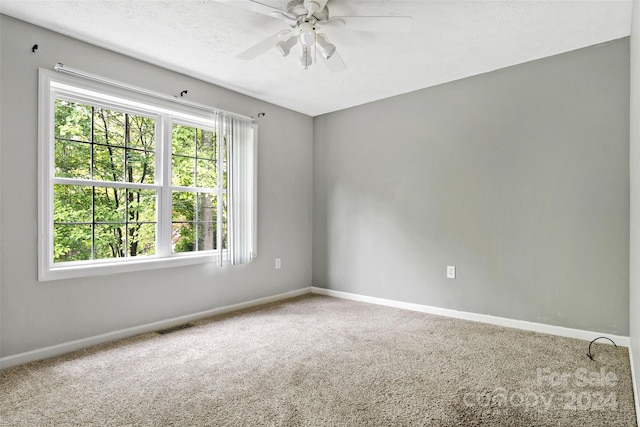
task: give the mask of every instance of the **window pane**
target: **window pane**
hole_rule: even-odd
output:
[[[214,161],[197,159],[196,184],[197,187],[206,188],[216,188],[216,174],[215,163]]]
[[[172,199],[172,222],[189,222],[195,220],[196,194],[189,192],[173,192]]]
[[[194,159],[190,157],[178,156],[174,155],[172,158],[172,185],[177,186],[194,186],[194,181],[193,177],[194,173]]]
[[[121,148],[116,148],[108,146],[94,145],[94,159],[93,157],[94,164],[93,179],[96,180],[111,181],[122,182],[124,179],[124,158],[125,150]]]
[[[155,120],[150,118],[135,116],[128,116],[129,120],[129,137],[127,143],[127,147],[134,148],[146,151],[155,151]]]
[[[56,184],[54,187],[54,223],[91,223],[92,219],[91,205],[92,191],[91,187]]]
[[[124,147],[125,137],[124,139],[125,129],[125,114],[120,112],[110,110],[101,108],[94,108],[94,142],[97,143],[113,146]]]
[[[176,154],[190,156],[195,156],[195,128],[177,124],[173,124],[172,154]]]
[[[217,151],[217,135],[213,132],[181,125],[174,125],[173,132],[172,151],[172,185],[177,186],[183,186],[209,188],[215,188],[217,185],[217,169],[216,165]]]
[[[215,133],[210,131],[199,130],[199,137],[197,140],[197,157],[203,159],[215,160],[217,157],[217,138]]]
[[[95,226],[95,232],[94,236],[95,240],[95,259],[115,258],[125,256],[125,237],[124,232],[125,228],[125,224],[117,224],[101,225],[99,224]]]
[[[216,221],[216,195],[209,193],[197,193],[198,211],[198,221]]]
[[[113,222],[120,223],[125,222],[126,194],[126,189],[101,187],[95,187],[94,194],[95,205],[94,210],[94,218],[96,223],[106,223]]]
[[[155,254],[155,240],[156,226],[155,224],[139,223],[130,223],[128,232],[129,232],[128,238],[129,246],[128,256],[138,256],[151,255]]]
[[[172,223],[172,253],[190,252],[195,250],[195,228],[193,223]]]
[[[198,235],[198,242],[197,249],[198,251],[211,250],[216,249],[217,233],[216,224],[213,222],[199,222],[197,231]]]
[[[70,139],[78,141],[91,141],[91,106],[78,104],[63,100],[55,99],[55,137],[58,138]]]
[[[156,192],[153,190],[128,190],[128,215],[127,222],[156,222]]]
[[[87,143],[74,142],[63,140],[55,140],[55,177],[63,177],[85,179],[90,179],[91,155],[91,145]]]
[[[62,225],[56,224],[54,227],[54,263],[61,262],[87,260],[91,260],[91,248],[92,234],[91,225]]]
[[[209,250],[216,249],[217,245],[216,206],[216,195],[209,193],[173,192],[172,237],[172,247],[174,253]]]
[[[126,152],[126,164],[127,182],[146,183],[154,183],[154,152],[127,149]]]

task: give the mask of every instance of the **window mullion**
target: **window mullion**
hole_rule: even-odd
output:
[[[199,197],[199,192],[197,191],[195,192],[194,215],[194,244],[196,253],[199,249],[199,205],[200,201],[198,195]],[[197,144],[198,140],[198,129],[194,127],[194,146],[193,171],[193,182],[195,187],[198,187],[198,181],[197,156],[198,148]]]
[[[128,154],[127,150],[129,145],[129,113],[124,113],[124,156],[122,160],[123,164],[123,180],[126,182],[134,182],[128,172]],[[130,230],[129,217],[129,193],[128,189],[125,189],[124,194],[125,203],[124,216],[124,250],[123,257],[128,257],[130,252],[129,247],[129,234]]]
[[[96,226],[95,211],[95,192],[96,190],[94,186],[91,189],[91,258],[92,260],[96,259],[95,254],[95,230]]]
[[[173,191],[187,192],[202,193],[210,193],[217,194],[218,190],[217,188],[199,187],[176,186],[175,186],[170,186]]]
[[[162,257],[166,257],[171,255],[172,210],[172,195],[171,182],[172,172],[171,168],[172,162],[172,123],[168,116],[163,116],[156,122],[158,123],[156,131],[158,137],[156,145],[158,152],[156,158],[157,165],[156,170],[160,177],[156,177],[161,182],[161,186],[157,199],[157,206],[156,210],[158,217],[157,233],[156,237],[158,254]]]
[[[91,106],[91,111],[90,141],[90,163],[89,167],[90,175],[92,182],[94,178],[94,154],[95,132],[95,107]],[[95,252],[95,231],[96,227],[95,212],[95,186],[91,186],[91,259],[94,260],[96,259]]]
[[[93,181],[84,179],[66,178],[57,177],[51,179],[52,184],[77,185],[82,186],[90,186],[99,187],[118,188],[135,189],[146,190],[159,190],[162,185],[156,184],[132,183],[126,182],[104,181]]]

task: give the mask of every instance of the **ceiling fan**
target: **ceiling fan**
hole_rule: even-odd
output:
[[[335,45],[331,43],[326,35],[318,30],[341,27],[357,31],[390,32],[408,32],[411,26],[412,18],[407,16],[330,16],[327,4],[329,0],[292,0],[287,4],[286,11],[252,0],[237,1],[229,0],[225,2],[256,12],[281,19],[291,28],[276,33],[239,54],[238,58],[245,60],[251,60],[275,47],[279,53],[286,57],[294,47],[299,46],[300,50],[299,62],[306,69],[317,61],[318,55],[332,72],[338,72],[346,69],[346,65],[338,53]]]

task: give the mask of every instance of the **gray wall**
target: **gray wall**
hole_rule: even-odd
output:
[[[631,202],[630,213],[630,318],[630,334],[632,361],[636,377],[635,382],[640,383],[640,338],[640,267],[639,263],[640,249],[640,1],[635,0],[633,4],[633,13],[631,43],[631,72],[630,77],[631,81],[630,124],[630,198]]]
[[[314,118],[314,187],[313,284],[319,287],[396,300],[621,335],[629,334],[629,39],[614,41]],[[457,265],[458,279],[446,280],[446,265]]]
[[[2,15],[1,20],[1,137],[2,162],[0,166],[1,239],[0,256],[1,262],[0,353],[2,357],[65,342],[289,291],[309,286],[311,278],[312,182],[312,118],[269,104],[42,29]],[[266,117],[260,119],[259,164],[259,212],[258,259],[249,265],[220,268],[210,264],[41,283],[37,282],[37,75],[38,67],[51,69],[57,61],[78,69],[164,93],[176,94],[187,88],[189,100],[248,115],[266,112]],[[282,257],[282,269],[274,270],[275,257]],[[37,53],[31,53],[31,45],[40,44]]]

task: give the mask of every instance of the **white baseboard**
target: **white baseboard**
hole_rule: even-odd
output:
[[[482,314],[461,311],[379,298],[321,288],[311,286],[311,292],[317,294],[393,307],[443,316],[513,328],[565,337],[574,338],[590,341],[601,336],[606,336],[614,341],[618,346],[629,347],[629,337],[557,326],[533,322],[512,319]],[[608,343],[610,342],[602,339],[601,343]]]
[[[0,358],[0,369],[67,353],[99,344],[171,327],[199,319],[253,307],[311,293],[404,309],[438,315],[531,331],[566,337],[581,339],[589,341],[599,336],[606,336],[612,339],[620,346],[629,347],[629,337],[601,333],[525,321],[422,305],[379,298],[315,287],[304,288],[254,300],[187,315],[111,332],[95,336],[42,348],[18,354]]]
[[[631,370],[631,375],[633,390],[635,406],[636,413],[636,417],[637,425],[640,426],[640,420],[637,419],[640,417],[640,403],[638,395],[638,389],[637,385],[633,354],[631,342],[628,349],[629,351],[629,355]]]
[[[129,337],[144,333],[160,330],[192,321],[212,316],[231,312],[266,304],[310,293],[311,287],[304,288],[246,302],[226,306],[188,315],[176,317],[160,321],[107,333],[95,336],[46,347],[10,356],[0,358],[0,369],[18,365],[29,362],[56,356],[107,342]]]

